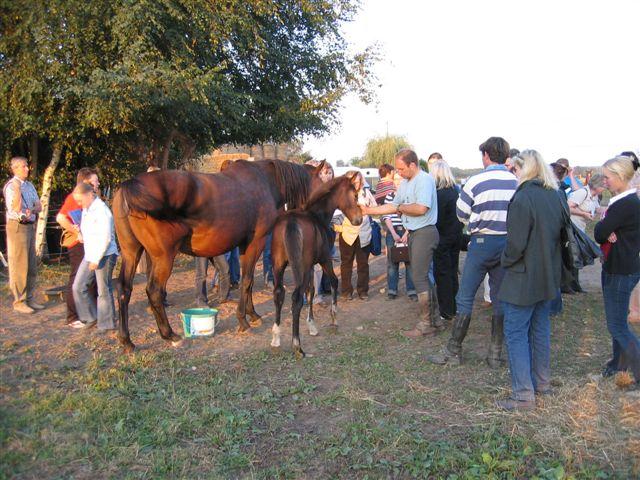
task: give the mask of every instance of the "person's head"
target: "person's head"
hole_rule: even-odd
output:
[[[567,173],[567,167],[559,163],[555,162],[551,164],[550,165],[550,166],[552,170],[558,181],[561,181],[566,177]]]
[[[84,209],[89,207],[96,197],[96,194],[93,187],[90,183],[78,183],[72,192],[74,200]]]
[[[325,161],[322,166],[322,168],[319,173],[319,177],[322,182],[325,183],[333,179],[334,177],[334,170],[331,164],[330,163]]]
[[[347,171],[344,175],[349,178],[352,179],[352,182],[357,192],[359,192],[363,189],[365,184],[364,179],[360,171],[356,170],[349,170],[351,171]]]
[[[434,179],[438,190],[455,186],[455,179],[448,164],[443,161],[437,161],[430,166],[430,173]]]
[[[635,173],[633,162],[628,156],[617,156],[605,162],[603,166],[604,186],[613,193],[616,194],[621,193],[628,189],[628,186]]]
[[[17,157],[13,157],[10,162],[10,167],[13,174],[15,176],[24,182],[28,178],[29,172],[29,167],[27,159],[24,157],[19,156]]]
[[[382,180],[389,180],[393,179],[394,167],[389,164],[386,163],[378,167],[379,178]]]
[[[637,156],[633,151],[625,151],[620,154],[620,156],[624,156],[630,158],[632,162],[633,167],[636,171],[640,169],[640,161]]]
[[[89,167],[83,167],[78,171],[77,178],[77,184],[83,183],[91,185],[95,193],[98,193],[100,184],[96,169]]]
[[[570,167],[570,165],[568,159],[564,158],[559,158],[561,159],[556,160],[555,164],[556,163],[563,166],[568,170]]]
[[[596,173],[591,176],[589,180],[588,185],[591,191],[592,195],[597,196],[601,194],[605,190],[604,181],[605,179],[603,175],[599,173]]]
[[[418,156],[412,149],[402,149],[397,152],[394,158],[396,171],[405,179],[410,179],[420,172]]]
[[[505,160],[505,165],[510,172],[513,172],[513,163],[512,159],[517,156],[520,152],[518,149],[512,148],[511,148],[509,152],[509,157]]]
[[[514,158],[514,173],[518,178],[520,184],[527,181],[536,180],[540,181],[545,188],[557,190],[557,180],[550,167],[545,163],[543,158],[540,153],[535,150],[529,149],[522,152]]]
[[[507,141],[500,137],[491,137],[479,146],[479,149],[482,154],[483,164],[485,167],[492,163],[499,164],[504,164],[509,156],[510,147]]]
[[[442,156],[439,152],[435,152],[430,154],[427,160],[427,165],[430,173],[431,167],[434,163],[440,161],[444,161]]]

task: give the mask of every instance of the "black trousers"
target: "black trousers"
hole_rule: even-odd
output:
[[[79,243],[68,249],[68,254],[71,268],[65,296],[67,308],[67,323],[71,323],[79,319],[76,309],[72,287],[79,267],[84,257],[84,248],[82,243]],[[94,304],[97,303],[97,287],[94,278],[88,288],[91,300]]]
[[[458,269],[460,246],[460,242],[441,241],[434,253],[434,275],[440,312],[443,317],[448,318],[454,317],[456,313],[456,303],[455,298],[457,294],[459,286],[458,277]]]
[[[341,264],[340,268],[341,274],[341,292],[344,296],[353,294],[353,288],[351,280],[353,268],[353,263],[355,258],[357,265],[357,294],[367,294],[369,287],[369,270],[368,259],[370,251],[370,244],[361,249],[360,245],[360,241],[358,237],[352,245],[348,245],[343,239],[341,234],[339,240],[339,244],[341,259]]]

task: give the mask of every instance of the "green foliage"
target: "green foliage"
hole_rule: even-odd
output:
[[[393,164],[393,160],[396,153],[403,148],[413,148],[404,136],[386,135],[388,136],[377,137],[372,139],[367,143],[363,157],[355,162],[352,158],[352,164],[359,167],[377,167],[385,163]]]
[[[351,20],[356,10],[356,1],[309,2],[265,0],[231,0],[223,2],[204,0],[95,0],[90,2],[75,0],[4,0],[0,8],[1,17],[0,52],[0,145],[4,152],[16,151],[25,137],[35,134],[46,143],[61,143],[85,164],[101,164],[107,172],[143,170],[148,162],[169,166],[223,143],[251,144],[266,141],[286,141],[302,135],[323,133],[336,123],[338,101],[348,92],[357,92],[364,101],[371,100],[371,66],[376,57],[373,49],[351,55],[340,28]]]

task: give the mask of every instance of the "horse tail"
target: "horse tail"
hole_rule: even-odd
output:
[[[293,273],[294,279],[296,285],[301,285],[303,281],[304,271],[302,262],[303,242],[303,238],[302,231],[299,224],[293,216],[290,216],[286,223],[284,244],[287,257]]]
[[[123,206],[127,213],[131,210],[144,213],[159,220],[175,220],[186,217],[189,209],[193,204],[193,195],[197,189],[193,178],[183,172],[163,171],[150,174],[142,174],[134,178],[124,181],[120,185],[117,193],[122,196]]]

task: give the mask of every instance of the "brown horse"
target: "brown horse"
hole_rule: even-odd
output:
[[[279,216],[273,228],[272,257],[274,273],[274,284],[275,322],[272,329],[272,347],[280,347],[280,325],[281,313],[285,293],[283,283],[284,272],[288,263],[292,266],[295,288],[292,295],[292,309],[293,345],[296,356],[304,356],[299,337],[299,319],[305,293],[309,291],[309,313],[307,319],[310,335],[317,335],[318,331],[313,321],[313,297],[314,289],[311,281],[314,264],[319,263],[330,280],[332,293],[331,318],[333,327],[336,327],[338,280],[333,270],[331,259],[332,236],[331,231],[331,220],[336,208],[340,209],[353,225],[360,225],[362,221],[362,213],[357,202],[357,191],[353,184],[354,179],[342,176],[328,182],[313,192],[302,209],[289,211]]]
[[[128,329],[128,308],[136,266],[144,249],[149,254],[150,266],[146,291],[161,337],[176,344],[182,338],[173,332],[166,316],[163,300],[175,257],[180,252],[201,257],[214,257],[239,246],[241,251],[242,283],[237,314],[240,332],[251,327],[245,318],[248,314],[253,324],[259,324],[260,318],[254,308],[251,294],[256,261],[264,248],[266,237],[285,203],[292,207],[300,206],[306,200],[313,177],[319,174],[321,167],[314,168],[276,160],[268,160],[252,162],[240,160],[224,171],[216,174],[205,174],[182,171],[160,171],[142,174],[121,184],[114,197],[113,206],[114,220],[122,256],[122,265],[118,283],[120,320],[118,337],[126,352],[132,352],[134,348]]]

